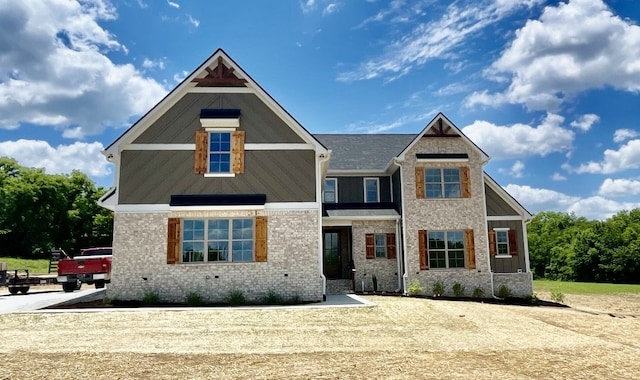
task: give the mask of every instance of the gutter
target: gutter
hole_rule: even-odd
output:
[[[398,279],[400,289],[404,295],[407,295],[408,274],[406,270],[407,257],[406,254],[407,251],[406,246],[406,240],[403,235],[402,240],[402,260],[398,265],[400,269],[398,272],[399,280]],[[401,192],[405,192],[404,183],[403,169],[402,164],[403,160],[399,160],[396,156],[392,160],[392,164],[398,166],[400,171],[400,186]],[[402,233],[404,234],[406,231],[406,219],[405,217],[406,213],[405,206],[406,208],[406,203],[403,199],[402,203],[402,213],[401,217],[402,225]],[[402,273],[402,277],[400,279],[400,273]],[[401,200],[405,197],[401,197]]]

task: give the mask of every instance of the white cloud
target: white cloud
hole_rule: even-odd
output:
[[[554,172],[554,173],[551,178],[552,178],[553,181],[563,181],[567,180],[567,177],[566,177],[561,174],[557,172]]]
[[[197,28],[200,24],[200,22],[199,20],[192,17],[191,15],[187,14],[187,16],[189,23],[193,25],[193,26]]]
[[[59,145],[55,147],[50,146],[48,142],[39,140],[29,140],[22,139],[15,141],[10,141],[0,142],[0,156],[7,156],[15,159],[22,165],[27,167],[44,168],[47,173],[54,174],[67,174],[76,169],[94,177],[103,177],[111,174],[111,166],[100,152],[105,148],[100,142],[87,143],[85,142],[78,142],[68,145]]]
[[[327,5],[323,11],[323,15],[328,15],[334,13],[337,9],[337,3],[331,3]]]
[[[512,12],[524,6],[528,7],[541,1],[532,1],[494,2],[490,1],[472,2],[468,4],[462,4],[455,2],[448,6],[444,15],[438,20],[429,20],[425,22],[414,22],[418,24],[407,34],[398,39],[387,44],[387,49],[379,56],[361,64],[357,69],[339,74],[337,80],[347,82],[370,79],[387,75],[387,81],[393,80],[406,74],[414,68],[436,58],[449,58],[453,57],[454,50],[462,44],[466,38],[475,36],[484,28],[497,22]],[[382,12],[377,15],[370,21],[365,20],[360,27],[369,22],[383,19],[388,13]],[[395,1],[391,6],[390,12],[394,12],[405,5]],[[426,8],[427,3],[420,3],[419,8]],[[431,14],[423,10],[418,15]],[[416,11],[415,6],[409,9]],[[435,8],[431,6],[430,11]]]
[[[543,211],[555,211],[572,213],[591,219],[603,220],[610,217],[620,211],[640,207],[640,202],[636,203],[632,202],[618,202],[599,196],[595,196],[584,198],[567,195],[563,193],[547,189],[535,188],[528,186],[509,184],[504,188],[526,208],[531,212],[535,213]]]
[[[309,0],[305,1],[301,1],[300,4],[303,13],[308,13],[315,9],[316,5],[315,0]]]
[[[180,8],[180,4],[170,1],[167,1],[167,4],[172,7],[177,8],[177,9]]]
[[[144,58],[142,65],[143,68],[148,69],[157,69],[155,68],[162,70],[165,68],[165,58],[154,60],[148,58]]]
[[[609,174],[631,169],[635,169],[640,168],[640,139],[629,140],[626,144],[621,146],[619,150],[605,149],[603,161],[597,162],[591,161],[585,164],[580,165],[575,171],[578,173],[592,173]]]
[[[635,138],[636,137],[640,136],[640,133],[634,130],[626,129],[619,129],[614,132],[613,142],[620,143],[626,140]]]
[[[517,178],[522,178],[524,175],[525,164],[521,161],[520,160],[516,160],[510,169],[499,169],[499,172]]]
[[[349,124],[345,128],[348,133],[366,133],[370,134],[377,133],[387,133],[410,123],[422,122],[425,121],[430,120],[436,115],[437,111],[433,110],[432,111],[419,114],[405,115],[386,123],[377,122],[361,121]]]
[[[598,194],[602,196],[618,197],[635,196],[640,195],[640,180],[626,179],[616,179],[606,178],[598,190]]]
[[[184,70],[180,72],[173,75],[173,78],[175,82],[182,82],[189,74],[189,72]]]
[[[562,128],[563,116],[548,113],[542,123],[535,127],[524,124],[515,124],[511,126],[499,126],[486,121],[476,121],[470,125],[462,128],[462,132],[493,158],[511,158],[526,157],[535,155],[544,156],[554,152],[566,152],[572,148],[574,133],[570,130]]]
[[[581,91],[603,88],[609,86],[622,91],[640,92],[640,46],[637,42],[640,38],[640,27],[615,15],[601,0],[571,0],[567,3],[560,2],[557,6],[547,6],[538,20],[530,20],[516,32],[516,37],[486,73],[487,77],[506,79],[511,83],[503,93],[490,94],[483,91],[468,97],[468,105],[480,104],[496,106],[505,103],[522,104],[531,109],[556,112],[563,103]]]
[[[593,124],[599,121],[600,119],[598,115],[592,114],[586,114],[581,116],[580,117],[580,118],[576,120],[571,122],[570,125],[575,128],[579,129],[583,131],[589,131]]]
[[[145,112],[164,96],[166,90],[154,80],[146,77],[131,64],[115,64],[104,53],[117,50],[127,53],[126,49],[113,35],[98,24],[99,20],[110,20],[117,17],[116,10],[104,1],[81,2],[62,0],[32,2],[0,2],[0,128],[10,128],[25,123],[49,125],[64,131],[70,129],[64,134],[79,137],[99,133],[107,127],[120,127],[128,124],[131,117]]]

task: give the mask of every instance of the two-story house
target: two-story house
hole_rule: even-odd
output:
[[[410,281],[417,277],[429,295],[430,286],[440,279],[449,289],[457,282],[469,290],[481,288],[488,297],[502,284],[518,295],[532,294],[532,279],[529,267],[525,223],[532,216],[482,170],[489,157],[440,113],[417,135],[311,135],[223,51],[219,49],[103,152],[115,166],[115,185],[99,202],[115,212],[112,281],[107,289],[110,299],[142,299],[146,293],[157,294],[162,300],[180,302],[193,292],[210,302],[223,301],[231,292],[240,291],[249,299],[258,299],[271,292],[308,301],[321,301],[327,293],[349,290],[372,290],[375,275],[378,290],[405,293]]]

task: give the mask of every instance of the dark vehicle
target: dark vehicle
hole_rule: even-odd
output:
[[[81,288],[82,283],[86,283],[90,285],[95,284],[95,288],[104,288],[106,283],[110,282],[111,263],[112,251],[112,247],[102,247],[98,248],[90,248],[82,250],[79,255],[72,258],[62,258],[58,263],[58,271],[57,282],[61,284],[65,292],[72,292]]]

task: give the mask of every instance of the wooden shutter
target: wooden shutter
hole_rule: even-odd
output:
[[[425,185],[424,170],[426,170],[422,167],[416,167],[415,169],[416,191],[416,198],[420,199],[424,199],[425,197]]]
[[[375,259],[375,243],[374,234],[367,234],[365,235],[366,251],[366,259]]]
[[[465,254],[467,261],[467,265],[468,269],[476,269],[475,254],[475,247],[473,230],[468,229],[464,231]]]
[[[196,130],[195,139],[194,171],[197,174],[205,174],[208,169],[208,133],[205,129],[201,129],[197,131]]]
[[[232,133],[232,153],[231,151],[232,159],[232,172],[236,174],[244,174],[244,164],[245,158],[244,151],[245,131],[236,131]]]
[[[496,255],[496,244],[495,231],[491,230],[488,233],[489,247],[489,251],[490,255]]]
[[[429,270],[428,262],[428,258],[427,235],[427,230],[418,230],[418,238],[419,236],[418,243],[419,247],[418,247],[420,262],[420,270]]]
[[[386,233],[387,257],[389,259],[396,259],[396,237],[395,233],[388,233],[387,235]]]
[[[460,169],[461,183],[461,196],[464,198],[470,198],[471,196],[471,185],[469,167],[461,167]]]
[[[167,260],[167,264],[175,264],[179,262],[180,244],[180,218],[170,218],[168,219]]]
[[[509,254],[513,255],[517,255],[518,253],[517,235],[517,231],[515,230],[510,230],[508,231],[509,249]]]
[[[255,217],[255,262],[267,262],[267,234],[267,217],[261,216]]]

